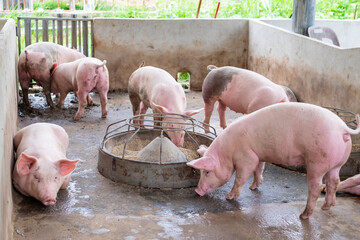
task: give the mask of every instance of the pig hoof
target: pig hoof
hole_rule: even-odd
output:
[[[77,121],[82,117],[78,116],[75,116],[74,119],[76,121]]]
[[[309,216],[304,214],[301,214],[300,217],[301,219],[305,220],[309,218]]]
[[[226,196],[227,201],[228,200],[231,200],[237,197],[239,196],[235,196],[237,195],[231,192]]]
[[[224,125],[219,126],[223,129],[226,129],[227,125],[226,124]]]
[[[322,205],[322,210],[328,210],[332,207],[330,206],[335,206],[335,204],[334,203],[330,204],[324,203],[323,207]]]

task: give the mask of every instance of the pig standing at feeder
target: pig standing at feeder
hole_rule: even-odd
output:
[[[61,65],[54,64],[51,76],[51,92],[56,93],[60,93],[60,99],[57,105],[59,107],[63,106],[65,99],[69,91],[75,91],[79,101],[78,110],[73,120],[78,120],[83,116],[86,103],[92,106],[93,101],[89,93],[94,90],[99,92],[102,114],[102,118],[106,118],[108,112],[107,109],[107,95],[109,88],[109,76],[108,71],[105,65],[106,61],[100,61],[99,59],[87,57],[72,62],[60,64]]]
[[[53,66],[55,62],[59,64],[73,61],[86,56],[76,50],[65,47],[54,43],[48,42],[40,42],[27,46],[21,53],[19,57],[18,67],[19,81],[22,89],[23,97],[23,101],[25,105],[30,106],[28,95],[28,90],[31,85],[32,78],[34,79],[38,85],[42,86],[48,104],[50,105],[53,109],[54,105],[51,98],[50,92],[51,88],[50,84],[50,73]]]
[[[318,196],[322,187],[322,180],[325,175],[326,182],[326,191],[325,202],[321,209],[325,210],[335,205],[335,196],[336,188],[339,182],[339,171],[350,155],[352,145],[350,135],[360,133],[359,116],[356,116],[357,126],[356,130],[350,129],[337,115],[326,109],[314,105],[302,103],[284,103],[269,106],[237,119],[216,138],[206,151],[203,146],[198,150],[204,156],[186,164],[202,171],[198,186],[195,191],[201,196],[212,191],[228,182],[235,170],[236,172],[234,186],[226,198],[231,199],[239,197],[243,186],[254,171],[254,179],[250,189],[256,189],[262,182],[263,165],[259,164],[261,161],[290,166],[306,165],[307,169],[308,189],[308,198],[306,207],[300,218],[306,219],[311,215],[315,207]]]
[[[205,116],[204,123],[209,124],[215,102],[218,101],[218,106],[217,108],[220,121],[220,125],[224,130],[226,127],[225,112],[227,107],[238,113],[248,114],[266,106],[277,103],[293,101],[296,101],[296,97],[289,88],[275,84],[265,77],[255,72],[244,69],[228,66],[218,68],[210,64],[208,67],[209,72],[204,81],[202,89],[202,94],[205,105]],[[204,128],[208,131],[209,127],[204,124]]]
[[[182,114],[187,116],[191,116],[199,113],[203,109],[185,111],[186,107],[186,97],[184,91],[179,83],[177,83],[173,77],[167,72],[161,69],[149,66],[141,67],[132,73],[129,80],[128,90],[133,112],[134,115],[145,114],[149,106],[153,111],[155,113],[159,113],[164,114],[163,121],[163,129],[169,129],[184,128],[185,120],[180,118],[172,118],[166,114],[171,113]],[[184,140],[184,131],[180,130],[181,131],[167,131],[168,135],[174,144],[178,146],[183,146]]]
[[[65,189],[70,180],[70,174],[75,168],[78,160],[71,161],[66,158],[66,153],[69,141],[68,136],[64,129],[58,125],[46,123],[37,123],[28,126],[20,130],[14,137],[14,145],[16,152],[17,159],[12,176],[14,186],[18,191],[24,195],[33,197],[37,199],[47,206],[56,204],[57,192],[61,189]]]

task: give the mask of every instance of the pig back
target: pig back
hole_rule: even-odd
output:
[[[212,70],[205,79],[203,87],[203,98],[205,103],[209,103],[218,100],[235,112],[246,114],[258,109],[278,102],[287,101],[287,95],[282,87],[274,83],[265,77],[255,72],[244,69],[232,67],[223,67]]]
[[[42,158],[46,155],[48,159],[54,159],[50,157],[53,156],[56,160],[65,157],[69,142],[68,135],[65,130],[61,127],[55,124],[45,123],[36,123],[26,127],[22,129],[15,135],[14,140],[14,147],[16,151],[18,158],[22,152],[26,152],[27,154],[38,158]]]
[[[342,149],[341,146],[349,143],[344,143],[343,135],[347,127],[344,122],[329,110],[314,105],[302,103],[283,103],[272,105],[261,109],[239,119],[230,125],[224,132],[228,132],[229,140],[235,138],[240,139],[241,144],[253,150],[258,156],[263,161],[288,165],[297,165],[302,164],[303,157],[312,154],[318,154],[322,153],[326,157],[328,151],[332,151],[332,149]]]
[[[170,104],[171,105],[173,101],[178,102],[180,97],[182,105],[185,98],[185,95],[180,84],[175,81],[175,80],[169,73],[162,69],[149,66],[138,68],[132,75],[129,80],[129,93],[137,93],[146,106],[150,107],[150,101],[154,101],[154,103],[165,106]]]

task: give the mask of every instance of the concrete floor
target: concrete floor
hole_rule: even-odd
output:
[[[106,127],[111,123],[131,116],[132,112],[127,93],[109,93],[109,115],[107,119],[101,119],[100,106],[95,106],[86,109],[84,118],[77,122],[72,121],[77,109],[77,104],[69,103],[72,97],[68,96],[65,108],[52,110],[45,107],[45,101],[42,97],[31,95],[34,109],[30,111],[20,107],[19,112],[19,128],[38,122],[50,122],[63,126],[70,136],[70,143],[67,156],[71,159],[80,159],[78,166],[72,175],[72,179],[66,190],[59,190],[56,206],[45,207],[37,200],[23,196],[14,190],[14,239],[123,239],[127,240],[140,239],[335,239],[359,239],[360,231],[360,198],[345,194],[338,194],[336,206],[327,211],[322,211],[321,206],[324,201],[324,195],[320,196],[315,212],[309,220],[300,220],[299,216],[305,207],[307,195],[306,175],[272,165],[266,164],[263,183],[258,190],[252,191],[248,189],[251,179],[247,183],[238,199],[229,201],[224,198],[232,186],[233,179],[228,183],[209,195],[200,197],[194,192],[194,188],[167,190],[141,188],[113,182],[105,178],[97,171],[98,149],[105,133]],[[188,101],[188,109],[203,107],[201,92],[191,92],[186,94]],[[220,131],[216,109],[210,123]],[[241,115],[227,110],[228,123]],[[193,117],[203,121],[203,113]],[[99,103],[98,95],[94,95],[94,102]]]

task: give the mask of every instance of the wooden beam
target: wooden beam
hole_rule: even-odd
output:
[[[293,3],[292,25],[292,30],[296,33],[302,34],[303,35],[308,36],[307,30],[310,26],[314,25],[315,20],[316,6],[316,0],[294,0]]]

